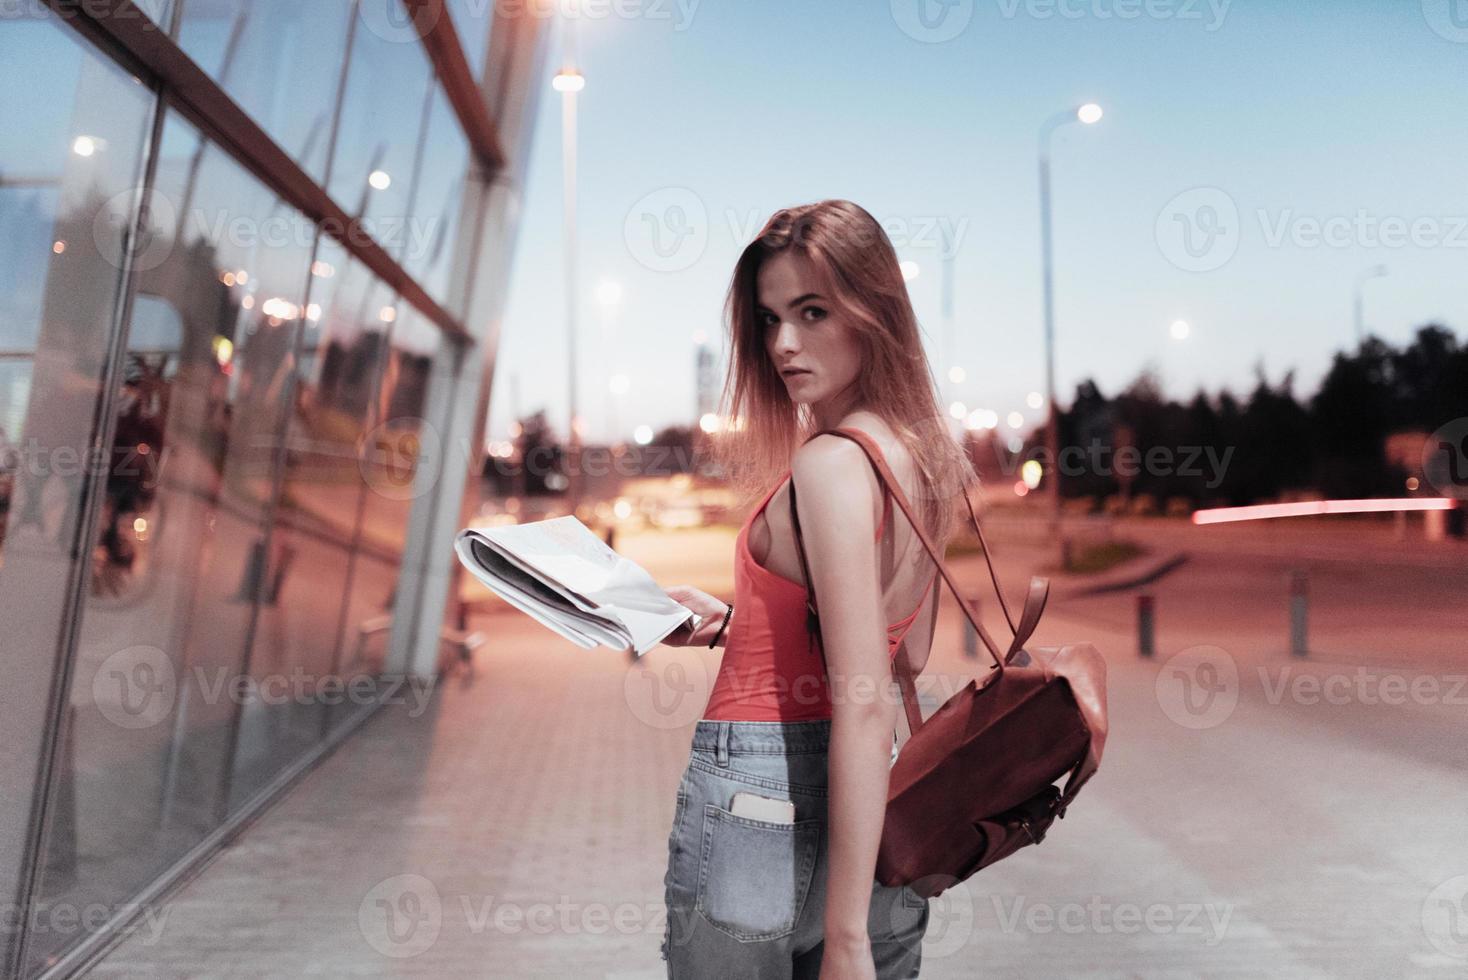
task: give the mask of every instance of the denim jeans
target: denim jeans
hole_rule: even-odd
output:
[[[701,719],[695,727],[689,762],[679,786],[664,883],[667,921],[662,951],[670,978],[817,978],[821,962],[827,864],[827,747],[831,721],[768,722]],[[907,886],[890,887],[874,882],[867,924],[878,978],[916,978],[929,916],[928,902]],[[795,802],[794,824],[777,823],[730,813],[731,797],[740,790]]]

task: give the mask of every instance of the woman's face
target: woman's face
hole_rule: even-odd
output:
[[[762,326],[765,350],[784,381],[793,402],[813,404],[824,415],[840,419],[838,404],[844,401],[843,393],[857,379],[863,356],[856,330],[841,319],[830,298],[819,294],[820,287],[811,261],[802,254],[788,248],[762,264],[757,277],[757,322]],[[795,369],[804,369],[802,373],[788,373]]]

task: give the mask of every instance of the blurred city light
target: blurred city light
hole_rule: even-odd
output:
[[[955,365],[949,369],[948,376],[951,382],[957,384],[963,383],[966,377],[966,371],[960,366]]]
[[[554,76],[552,80],[553,89],[560,92],[579,92],[585,87],[585,78],[580,72],[573,69],[563,69]]]
[[[647,445],[652,441],[654,433],[651,426],[645,425],[638,425],[634,430],[633,440],[639,445]]]
[[[93,156],[99,147],[99,141],[92,137],[83,135],[76,138],[72,146],[73,152],[77,155],[85,158]]]
[[[705,413],[700,417],[699,424],[700,428],[703,432],[712,434],[721,430],[721,419],[716,413]]]
[[[1095,103],[1088,103],[1081,106],[1077,111],[1077,117],[1080,122],[1087,125],[1093,124],[1099,121],[1103,115],[1103,110],[1101,106]]]
[[[920,268],[917,262],[910,260],[903,260],[898,264],[904,281],[911,281],[917,278],[920,273]]]
[[[1431,511],[1447,511],[1455,508],[1457,502],[1451,498],[1372,498],[1348,500],[1322,500],[1207,509],[1195,511],[1192,516],[1192,523],[1199,525],[1291,517],[1336,514]]]
[[[1170,334],[1173,339],[1180,340],[1187,339],[1190,334],[1190,325],[1187,321],[1179,319],[1173,322],[1170,327]]]
[[[1044,403],[1044,397],[1039,391],[1032,391],[1027,395],[1026,402],[1027,406],[1033,409],[1038,409],[1042,407]]]
[[[1021,478],[1026,487],[1033,489],[1039,485],[1043,474],[1043,467],[1038,460],[1031,459],[1026,461],[1021,468]]]
[[[369,175],[368,180],[370,186],[379,191],[385,191],[391,186],[392,180],[391,176],[387,172],[380,170],[375,170]]]

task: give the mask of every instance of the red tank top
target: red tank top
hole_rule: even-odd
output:
[[[770,490],[741,526],[735,542],[735,606],[722,659],[703,717],[716,720],[789,721],[828,719],[832,716],[828,688],[819,647],[811,648],[806,627],[806,587],[755,563],[746,543],[751,525],[784,482],[783,478]],[[937,570],[913,612],[888,627],[888,655],[892,657],[919,611],[938,575]],[[875,538],[879,541],[892,503],[884,488],[884,507]]]

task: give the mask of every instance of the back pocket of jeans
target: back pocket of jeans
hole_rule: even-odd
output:
[[[711,924],[739,941],[771,940],[792,933],[808,894],[818,856],[820,821],[816,819],[798,820],[793,823],[778,823],[736,815],[713,803],[703,806],[702,843],[697,883],[695,907]]]

